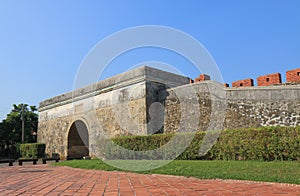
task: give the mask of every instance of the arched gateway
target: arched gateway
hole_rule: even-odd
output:
[[[40,103],[39,112],[38,142],[46,143],[46,154],[59,154],[62,160],[68,157],[91,155],[95,156],[102,153],[101,139],[131,133],[142,135],[153,134],[157,125],[162,125],[161,118],[152,118],[149,111],[155,108],[152,104],[158,102],[165,107],[163,111],[160,106],[155,113],[156,117],[160,116],[163,120],[163,132],[175,132],[180,130],[182,126],[181,122],[194,122],[199,121],[198,128],[189,123],[184,127],[183,131],[196,130],[205,130],[209,127],[213,130],[220,130],[220,125],[224,124],[224,128],[231,129],[246,127],[273,126],[300,126],[300,84],[287,85],[282,85],[235,88],[228,88],[217,82],[208,80],[190,84],[190,78],[149,67],[143,66],[84,87],[46,100]],[[194,113],[193,108],[200,108],[199,119]],[[299,69],[293,71],[293,76],[298,77]],[[221,119],[225,116],[224,123],[215,123]],[[222,113],[226,108],[226,114]],[[182,117],[185,112],[186,118]],[[181,107],[183,102],[185,106]]]
[[[78,157],[89,156],[89,136],[87,127],[83,121],[79,120],[77,120],[71,125],[68,136],[68,151],[67,156],[70,157]]]

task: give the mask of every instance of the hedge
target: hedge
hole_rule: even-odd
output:
[[[21,158],[43,158],[45,155],[45,144],[41,143],[27,143],[25,144],[21,144],[20,147],[20,154]]]
[[[208,160],[259,160],[263,161],[288,160],[300,160],[300,127],[264,127],[260,128],[239,129],[231,130],[226,130],[222,131],[213,147],[208,152],[205,156],[199,156],[199,150],[206,132],[196,132],[192,141],[182,154],[180,154],[176,159],[187,160],[195,160],[199,159]],[[130,136],[113,138],[111,139],[116,145],[106,144],[104,152],[107,159],[171,159],[185,140],[186,137],[190,137],[192,133],[181,133],[182,140],[178,140],[177,143],[172,145],[167,149],[162,152],[144,150],[151,150],[159,148],[170,141],[174,135],[175,134],[158,134],[146,136]],[[119,150],[120,146],[127,149],[137,151],[146,151],[140,153],[133,153],[133,154]],[[212,132],[212,137],[218,132]]]

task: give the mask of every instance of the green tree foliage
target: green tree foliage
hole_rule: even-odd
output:
[[[21,118],[22,110],[23,107],[25,125],[24,130],[24,143],[31,143],[36,142],[36,136],[38,125],[38,117],[37,110],[36,106],[29,106],[26,104],[17,104],[19,105],[13,104],[13,108],[6,118],[0,124],[0,157],[16,157],[18,145],[21,143],[22,129],[22,122]]]
[[[45,144],[41,143],[27,143],[25,144],[21,144],[20,147],[20,157],[23,158],[43,158],[45,155]]]

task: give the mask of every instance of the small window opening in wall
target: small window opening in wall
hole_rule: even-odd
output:
[[[300,76],[300,72],[297,72],[297,75]]]
[[[269,82],[271,80],[268,78],[266,78],[266,81]]]
[[[243,83],[240,83],[240,86],[243,86]]]

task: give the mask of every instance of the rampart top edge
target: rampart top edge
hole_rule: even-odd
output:
[[[39,105],[39,111],[43,110],[48,106],[56,104],[61,102],[62,104],[68,102],[73,99],[81,97],[85,97],[85,95],[90,95],[94,93],[105,92],[120,88],[126,86],[141,82],[150,81],[155,81],[161,83],[167,84],[171,87],[179,86],[185,84],[189,84],[189,78],[183,76],[168,72],[146,66],[142,66],[137,68],[117,75],[100,81],[82,88],[63,94],[59,95],[43,101]]]

